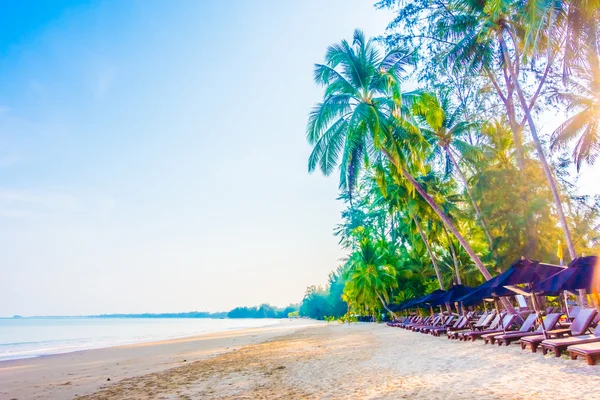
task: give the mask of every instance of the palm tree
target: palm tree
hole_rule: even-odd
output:
[[[583,162],[593,164],[600,151],[600,71],[596,70],[595,75],[593,71],[581,71],[582,83],[574,78],[569,78],[569,93],[559,93],[559,97],[567,102],[567,110],[576,112],[558,127],[553,134],[552,148],[564,148],[572,140],[577,139],[573,152],[573,158],[578,172]]]
[[[346,41],[330,46],[326,54],[326,64],[317,64],[315,70],[315,82],[325,87],[324,100],[316,106],[310,114],[307,129],[308,140],[314,147],[309,159],[309,171],[313,171],[318,165],[325,175],[330,175],[339,164],[341,176],[339,185],[351,193],[358,173],[365,163],[382,164],[383,154],[412,188],[425,200],[457,239],[486,279],[492,278],[480,259],[452,221],[409,171],[422,171],[422,152],[427,149],[427,144],[414,125],[410,123],[408,109],[403,105],[400,84],[405,69],[413,63],[412,53],[396,48],[382,57],[371,40],[366,41],[363,32],[356,30],[352,46]]]
[[[494,252],[494,243],[484,218],[479,207],[475,201],[465,174],[458,162],[455,153],[460,154],[462,158],[477,161],[482,160],[482,152],[463,138],[472,130],[478,129],[481,125],[481,121],[467,121],[461,120],[462,112],[461,107],[453,107],[448,91],[442,91],[438,97],[435,93],[420,92],[417,99],[413,104],[412,111],[420,120],[422,134],[442,151],[447,173],[455,171],[467,194],[476,215],[478,221],[488,241],[491,251]]]
[[[546,76],[558,52],[557,44],[560,40],[549,28],[556,22],[555,18],[542,18],[546,25],[541,24],[535,35],[536,45],[527,45],[528,36],[523,37],[523,33],[527,31],[523,26],[520,13],[519,4],[506,0],[493,1],[458,0],[454,3],[458,10],[462,11],[461,18],[451,17],[456,22],[446,27],[440,27],[441,37],[459,40],[447,53],[447,59],[458,68],[465,68],[474,72],[483,69],[494,86],[499,87],[492,72],[493,65],[499,65],[506,82],[508,93],[504,97],[498,92],[507,108],[518,153],[520,148],[518,133],[521,125],[515,126],[515,120],[511,110],[514,95],[516,95],[533,139],[540,162],[550,188],[571,258],[577,257],[556,182],[544,152],[531,111]],[[526,60],[532,57],[539,57],[542,47],[547,60],[546,71],[536,92],[528,103],[520,83],[521,59]]]
[[[373,241],[368,229],[364,228],[357,231],[358,239],[358,249],[351,254],[345,266],[346,272],[345,277],[347,281],[344,292],[356,302],[360,304],[375,304],[379,302],[396,319],[396,314],[387,307],[390,300],[390,291],[397,287],[396,273],[393,251],[385,240]]]
[[[414,243],[414,238],[417,234],[424,245],[433,266],[435,274],[441,290],[446,290],[438,264],[437,259],[434,253],[428,237],[422,227],[422,222],[419,222],[420,217],[431,213],[431,208],[419,197],[415,198],[410,195],[410,190],[405,185],[397,183],[392,176],[393,172],[389,170],[384,170],[375,180],[377,184],[376,190],[377,194],[381,196],[380,202],[387,203],[390,215],[399,215],[400,220],[405,227],[410,227],[411,245],[418,249],[420,247]]]

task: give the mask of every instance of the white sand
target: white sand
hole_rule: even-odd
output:
[[[308,326],[323,325],[319,322],[307,320],[282,320],[281,324],[262,328],[235,330],[180,339],[84,351],[20,360],[0,362],[0,400],[20,399],[68,399],[78,395],[94,392],[128,378],[158,372],[229,352],[242,346],[260,343],[278,336],[292,333],[301,328]]]
[[[375,324],[333,325],[298,330],[290,335],[256,336],[257,342],[218,356],[194,362],[181,363],[181,354],[165,354],[170,345],[157,345],[129,349],[131,358],[135,353],[137,362],[118,365],[101,361],[95,366],[73,365],[74,373],[81,374],[81,368],[91,368],[104,376],[113,375],[116,380],[100,383],[107,387],[85,399],[185,399],[208,398],[231,399],[297,399],[304,398],[349,399],[353,398],[368,399],[589,399],[598,397],[600,378],[600,365],[589,366],[582,360],[572,360],[522,351],[517,342],[508,347],[484,345],[482,341],[471,343],[459,342]],[[13,386],[10,395],[19,399],[31,398],[24,390],[29,390],[41,376],[39,372],[31,376],[28,385]],[[65,398],[65,394],[73,395],[73,391],[59,391],[57,379],[52,386],[40,386],[38,393],[44,397]],[[162,364],[161,371],[149,373],[160,359],[170,359],[172,363]],[[16,378],[17,370],[0,372],[0,387],[4,388],[6,372]],[[158,348],[148,359],[143,354],[145,348]],[[222,338],[222,344],[233,338]]]

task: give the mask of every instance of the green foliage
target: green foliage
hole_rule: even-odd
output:
[[[298,312],[298,305],[291,305],[285,308],[278,308],[265,303],[257,307],[237,307],[227,313],[227,318],[274,318],[278,319],[283,318],[287,318],[290,313]]]
[[[343,298],[343,292],[345,285],[345,280],[341,273],[342,269],[338,267],[338,270],[330,274],[327,288],[312,286],[307,289],[299,310],[299,315],[315,319],[323,320],[327,316],[337,318],[345,314],[348,310],[348,306]]]
[[[472,286],[482,283],[487,270],[496,275],[522,256],[558,264],[556,253],[558,243],[569,243],[575,254],[593,254],[600,251],[600,198],[577,193],[571,169],[578,170],[582,163],[592,164],[600,152],[600,64],[599,41],[600,2],[539,2],[440,0],[379,0],[377,7],[394,9],[397,14],[389,26],[385,52],[357,30],[351,43],[343,41],[328,48],[324,64],[315,65],[315,82],[324,88],[323,101],[317,104],[308,117],[307,136],[313,150],[309,160],[309,171],[319,168],[326,176],[340,168],[340,198],[346,206],[334,233],[348,254],[325,288],[309,287],[299,314],[322,319],[336,314],[342,321],[356,315],[380,317],[391,305],[458,282]],[[571,116],[555,131],[550,143],[538,134],[534,121],[553,107],[565,109]],[[401,83],[409,74],[421,87],[409,93],[401,92]],[[571,158],[562,154],[570,149]]]

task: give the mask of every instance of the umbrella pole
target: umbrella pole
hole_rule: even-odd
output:
[[[547,339],[548,338],[547,333],[542,316],[540,311],[538,311],[537,298],[535,293],[532,289],[532,284],[529,284],[529,288],[531,293],[532,299],[532,304],[537,317],[542,328],[542,331],[545,339]]]
[[[566,290],[564,291],[563,291],[565,307],[565,311],[568,319],[569,318],[570,318],[568,306],[568,294]]]
[[[504,334],[506,334],[506,330],[504,325],[503,323],[503,319],[504,319],[501,315],[499,309],[498,303],[498,299],[497,297],[493,297],[496,310],[499,316],[501,316],[500,321],[501,326]]]

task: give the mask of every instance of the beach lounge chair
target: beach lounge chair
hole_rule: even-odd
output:
[[[501,333],[510,328],[518,318],[518,315],[514,314],[504,314],[499,323],[495,327],[491,327],[488,330],[472,332],[464,334],[464,341],[470,341],[468,340],[474,341],[483,336],[492,334]]]
[[[422,318],[418,320],[415,322],[404,325],[403,328],[408,330],[412,330],[414,327],[426,325],[430,324],[433,321],[433,317],[429,316],[429,317]]]
[[[426,318],[424,317],[416,316],[418,317],[413,318],[408,322],[407,323],[399,324],[398,327],[405,329],[409,329],[409,327],[414,325],[423,323],[424,322]]]
[[[434,324],[431,326],[424,327],[419,330],[419,332],[426,334],[430,333],[432,329],[441,328],[446,327],[453,324],[454,322],[455,316],[450,315],[452,316],[443,317],[438,325]]]
[[[560,357],[563,351],[566,351],[569,346],[574,345],[581,345],[583,344],[600,342],[600,324],[595,329],[592,334],[588,334],[573,336],[566,337],[557,339],[551,339],[542,341],[541,345],[543,354],[546,355],[549,351],[553,351],[556,357]]]
[[[535,314],[532,313],[527,317],[517,332],[529,332],[533,328],[535,324],[536,318]],[[494,344],[496,340],[496,337],[507,334],[510,332],[505,333],[504,331],[499,333],[493,333],[487,334],[482,336],[485,344]]]
[[[576,345],[572,345],[567,348],[571,359],[574,360],[579,356],[585,357],[588,365],[594,365],[597,359],[600,359],[600,342],[596,342],[590,343]]]
[[[428,326],[434,323],[437,323],[439,316],[435,315],[437,316],[431,317],[429,317],[425,319],[420,323],[415,324],[411,324],[405,328],[412,331],[419,329],[424,326]]]
[[[434,336],[440,336],[441,333],[445,333],[450,328],[457,326],[463,322],[465,318],[464,316],[460,316],[459,318],[450,325],[446,324],[445,326],[435,327],[428,332]]]
[[[587,308],[580,310],[569,328],[550,330],[546,332],[547,336],[539,335],[524,337],[520,339],[521,349],[524,350],[529,347],[532,352],[536,352],[538,347],[544,340],[558,338],[569,335],[575,336],[582,335],[588,330],[597,312],[595,309]]]
[[[523,329],[513,332],[509,332],[496,336],[495,335],[495,340],[500,347],[503,343],[507,346],[512,342],[517,341],[524,337],[531,336],[541,335],[543,332],[541,324],[535,331],[524,331]],[[562,314],[558,313],[553,313],[548,315],[543,319],[544,323],[545,330],[552,330],[556,325]],[[535,314],[531,314],[528,319],[533,316],[535,322]],[[525,322],[522,327],[523,328],[525,326]]]
[[[494,312],[490,313],[485,313],[481,315],[479,319],[476,323],[469,327],[465,326],[466,329],[456,330],[448,330],[447,335],[448,339],[458,339],[460,334],[471,331],[477,328],[477,327],[488,326],[491,322],[494,317]]]
[[[403,328],[408,324],[414,323],[418,321],[421,317],[420,317],[416,315],[409,317],[404,321],[403,322],[394,324],[395,327],[398,327]]]
[[[493,319],[489,325],[489,329],[496,329],[496,328],[500,323],[503,317],[504,317],[504,313],[500,313],[502,314],[495,315]],[[470,334],[472,334],[476,332],[482,332],[481,328],[480,330],[473,330],[466,332],[460,333],[457,338],[461,341],[466,340],[466,339],[465,335]]]
[[[441,315],[437,315],[430,323],[422,325],[412,327],[411,329],[415,332],[421,332],[425,329],[441,325],[445,319],[445,317]]]
[[[426,330],[430,328],[442,325],[445,318],[444,316],[438,315],[430,323],[416,327],[413,327],[412,331],[417,332],[423,332],[423,330]]]
[[[443,327],[433,328],[430,332],[433,336],[440,337],[441,335],[450,331],[455,331],[464,329],[468,325],[469,321],[469,315],[465,316],[460,316],[453,325]]]

